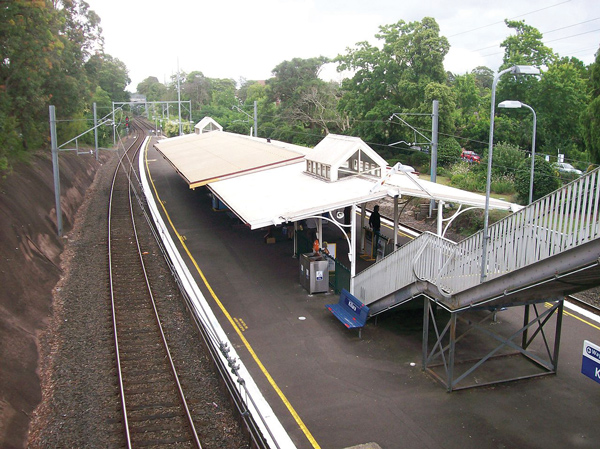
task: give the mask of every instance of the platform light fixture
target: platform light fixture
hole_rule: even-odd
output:
[[[489,237],[488,233],[489,215],[490,188],[491,184],[491,175],[493,152],[493,133],[494,127],[495,99],[496,87],[501,76],[507,73],[529,75],[536,75],[540,74],[539,68],[533,66],[523,65],[516,65],[501,71],[496,74],[493,80],[492,86],[491,103],[490,128],[488,152],[488,162],[486,186],[486,194],[484,218],[483,240],[482,247],[482,255],[481,276],[480,281],[484,282],[487,276],[487,244]]]
[[[506,100],[498,104],[498,108],[506,108],[510,109],[523,107],[529,109],[533,114],[533,130],[532,139],[531,162],[530,184],[528,204],[531,204],[533,199],[534,168],[535,166],[535,155],[536,133],[536,114],[533,108],[526,104],[519,101]]]

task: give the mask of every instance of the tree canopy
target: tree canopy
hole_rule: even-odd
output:
[[[444,60],[451,47],[433,17],[424,17],[421,21],[407,22],[403,20],[380,26],[375,36],[377,43],[358,42],[333,59],[323,56],[282,61],[272,69],[272,76],[265,80],[241,80],[210,78],[199,70],[179,74],[181,100],[190,101],[192,122],[210,115],[229,131],[249,134],[254,126],[253,113],[255,103],[258,114],[258,135],[310,146],[314,145],[330,132],[359,136],[389,160],[426,164],[429,159],[432,105],[434,99],[439,102],[439,135],[446,168],[458,162],[463,148],[486,156],[489,136],[491,87],[496,72],[481,65],[469,73],[455,74],[445,71]],[[7,167],[12,156],[47,145],[47,106],[54,103],[62,117],[89,118],[92,102],[108,110],[111,101],[128,101],[129,93],[125,90],[130,81],[125,63],[104,53],[100,19],[83,0],[14,0],[0,10],[0,48],[4,57],[0,64],[0,168]],[[497,101],[518,100],[533,108],[537,115],[536,152],[555,159],[559,154],[581,170],[600,160],[600,60],[587,67],[577,58],[562,57],[544,44],[542,32],[522,21],[506,20],[507,37],[499,46],[504,52],[502,69],[519,63],[541,67],[542,76],[503,76],[498,84]],[[531,151],[533,117],[528,109],[496,110],[494,143],[502,142],[522,154]],[[174,101],[178,98],[177,79],[175,75],[163,83],[156,76],[149,76],[137,85],[137,91],[151,101]],[[336,64],[339,72],[349,75],[339,83],[324,80],[319,76],[325,64]],[[517,153],[507,152],[509,171],[496,176],[515,177]],[[166,112],[155,110],[153,115],[162,119]],[[481,169],[471,165],[471,171],[477,172]]]
[[[125,64],[104,53],[99,17],[84,0],[63,0],[59,2],[47,0],[13,0],[4,3],[0,11],[0,49],[2,56],[0,63],[0,170],[9,168],[11,160],[23,157],[28,151],[41,148],[48,143],[48,106],[53,103],[62,117],[76,118],[84,116],[97,92],[97,87],[101,87],[114,101],[129,98],[125,89],[129,81]]]

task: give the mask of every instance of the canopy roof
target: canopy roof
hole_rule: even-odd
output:
[[[216,131],[189,135],[159,141],[155,146],[192,188],[205,185],[232,211],[253,229],[302,219],[355,204],[360,204],[389,196],[410,196],[484,208],[485,196],[442,185],[420,180],[416,176],[385,167],[387,162],[358,137],[328,135],[313,150],[287,143]],[[490,208],[515,211],[521,206],[490,198]]]
[[[298,146],[284,143],[224,132],[214,132],[187,135],[163,140],[155,144],[155,148],[160,152],[186,181],[191,189],[211,182],[288,164],[303,161],[305,148]]]
[[[211,183],[208,188],[243,221],[254,229],[289,221],[296,221],[353,204],[358,204],[379,199],[389,195],[403,195],[429,199],[442,199],[443,201],[472,206],[483,207],[485,203],[484,196],[418,179],[411,174],[401,174],[393,176],[378,189],[374,189],[378,183],[376,179],[361,176],[349,177],[337,182],[325,182],[304,172],[304,164],[300,163],[254,173],[239,177]],[[490,208],[494,209],[511,210],[517,206],[502,200],[490,199]]]

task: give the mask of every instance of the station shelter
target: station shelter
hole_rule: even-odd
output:
[[[357,211],[360,210],[360,229],[364,232],[366,203],[392,197],[395,205],[394,236],[398,235],[398,199],[404,195],[467,206],[484,208],[485,196],[419,179],[414,175],[392,167],[367,144],[358,137],[329,134],[313,148],[309,148],[273,140],[224,132],[213,119],[205,117],[195,129],[208,129],[212,131],[160,140],[154,146],[192,189],[205,185],[217,201],[253,230],[290,223],[298,224],[301,220],[314,219],[317,223],[317,235],[321,239],[323,219],[340,228],[346,236],[349,229],[357,229]],[[348,238],[350,269],[350,291],[353,292],[353,279],[356,273],[357,232],[351,232]],[[502,200],[490,199],[490,209],[516,210],[519,206]],[[352,210],[350,224],[339,223],[340,212],[349,206]],[[441,216],[443,207],[439,207],[438,228],[441,233]]]

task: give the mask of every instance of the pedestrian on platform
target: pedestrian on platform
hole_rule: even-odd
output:
[[[380,230],[381,226],[381,218],[379,212],[379,205],[375,205],[373,211],[370,216],[369,221],[369,225],[373,231],[373,245],[376,256],[379,243]]]

